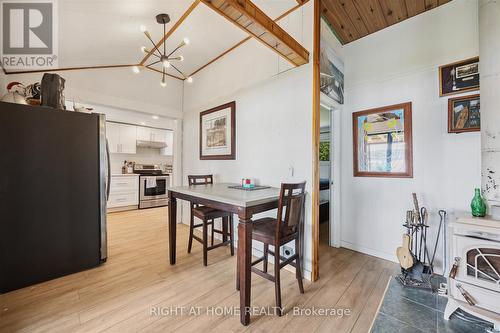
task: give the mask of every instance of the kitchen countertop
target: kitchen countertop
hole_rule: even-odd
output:
[[[135,174],[133,173],[131,174],[113,174],[110,176],[115,177],[130,176],[137,176],[138,178],[139,174]]]

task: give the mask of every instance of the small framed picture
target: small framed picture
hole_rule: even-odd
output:
[[[448,133],[458,133],[465,132],[480,131],[480,94],[465,96],[454,98],[450,98],[448,101]]]
[[[233,101],[205,111],[200,113],[200,160],[235,160],[235,109],[236,103]]]
[[[444,96],[477,90],[479,89],[479,57],[469,59],[445,65],[439,67],[440,96]]]
[[[413,178],[412,129],[412,104],[409,102],[379,108],[356,112],[352,113],[353,127],[353,165],[354,177],[380,177]]]

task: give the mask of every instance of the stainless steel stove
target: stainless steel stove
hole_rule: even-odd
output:
[[[156,207],[167,206],[168,204],[168,189],[171,185],[171,174],[165,174],[158,165],[136,164],[135,163],[133,172],[139,174],[139,209]]]

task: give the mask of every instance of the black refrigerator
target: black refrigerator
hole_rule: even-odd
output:
[[[41,107],[0,102],[0,294],[17,289],[98,266],[107,260],[106,205],[109,187],[109,157],[106,140],[106,127],[105,116],[101,114],[87,114]]]

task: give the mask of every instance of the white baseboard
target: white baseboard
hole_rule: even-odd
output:
[[[341,240],[341,247],[344,247],[348,249],[366,254],[397,263],[398,261],[396,255],[383,252],[362,246],[362,245],[352,243]]]

